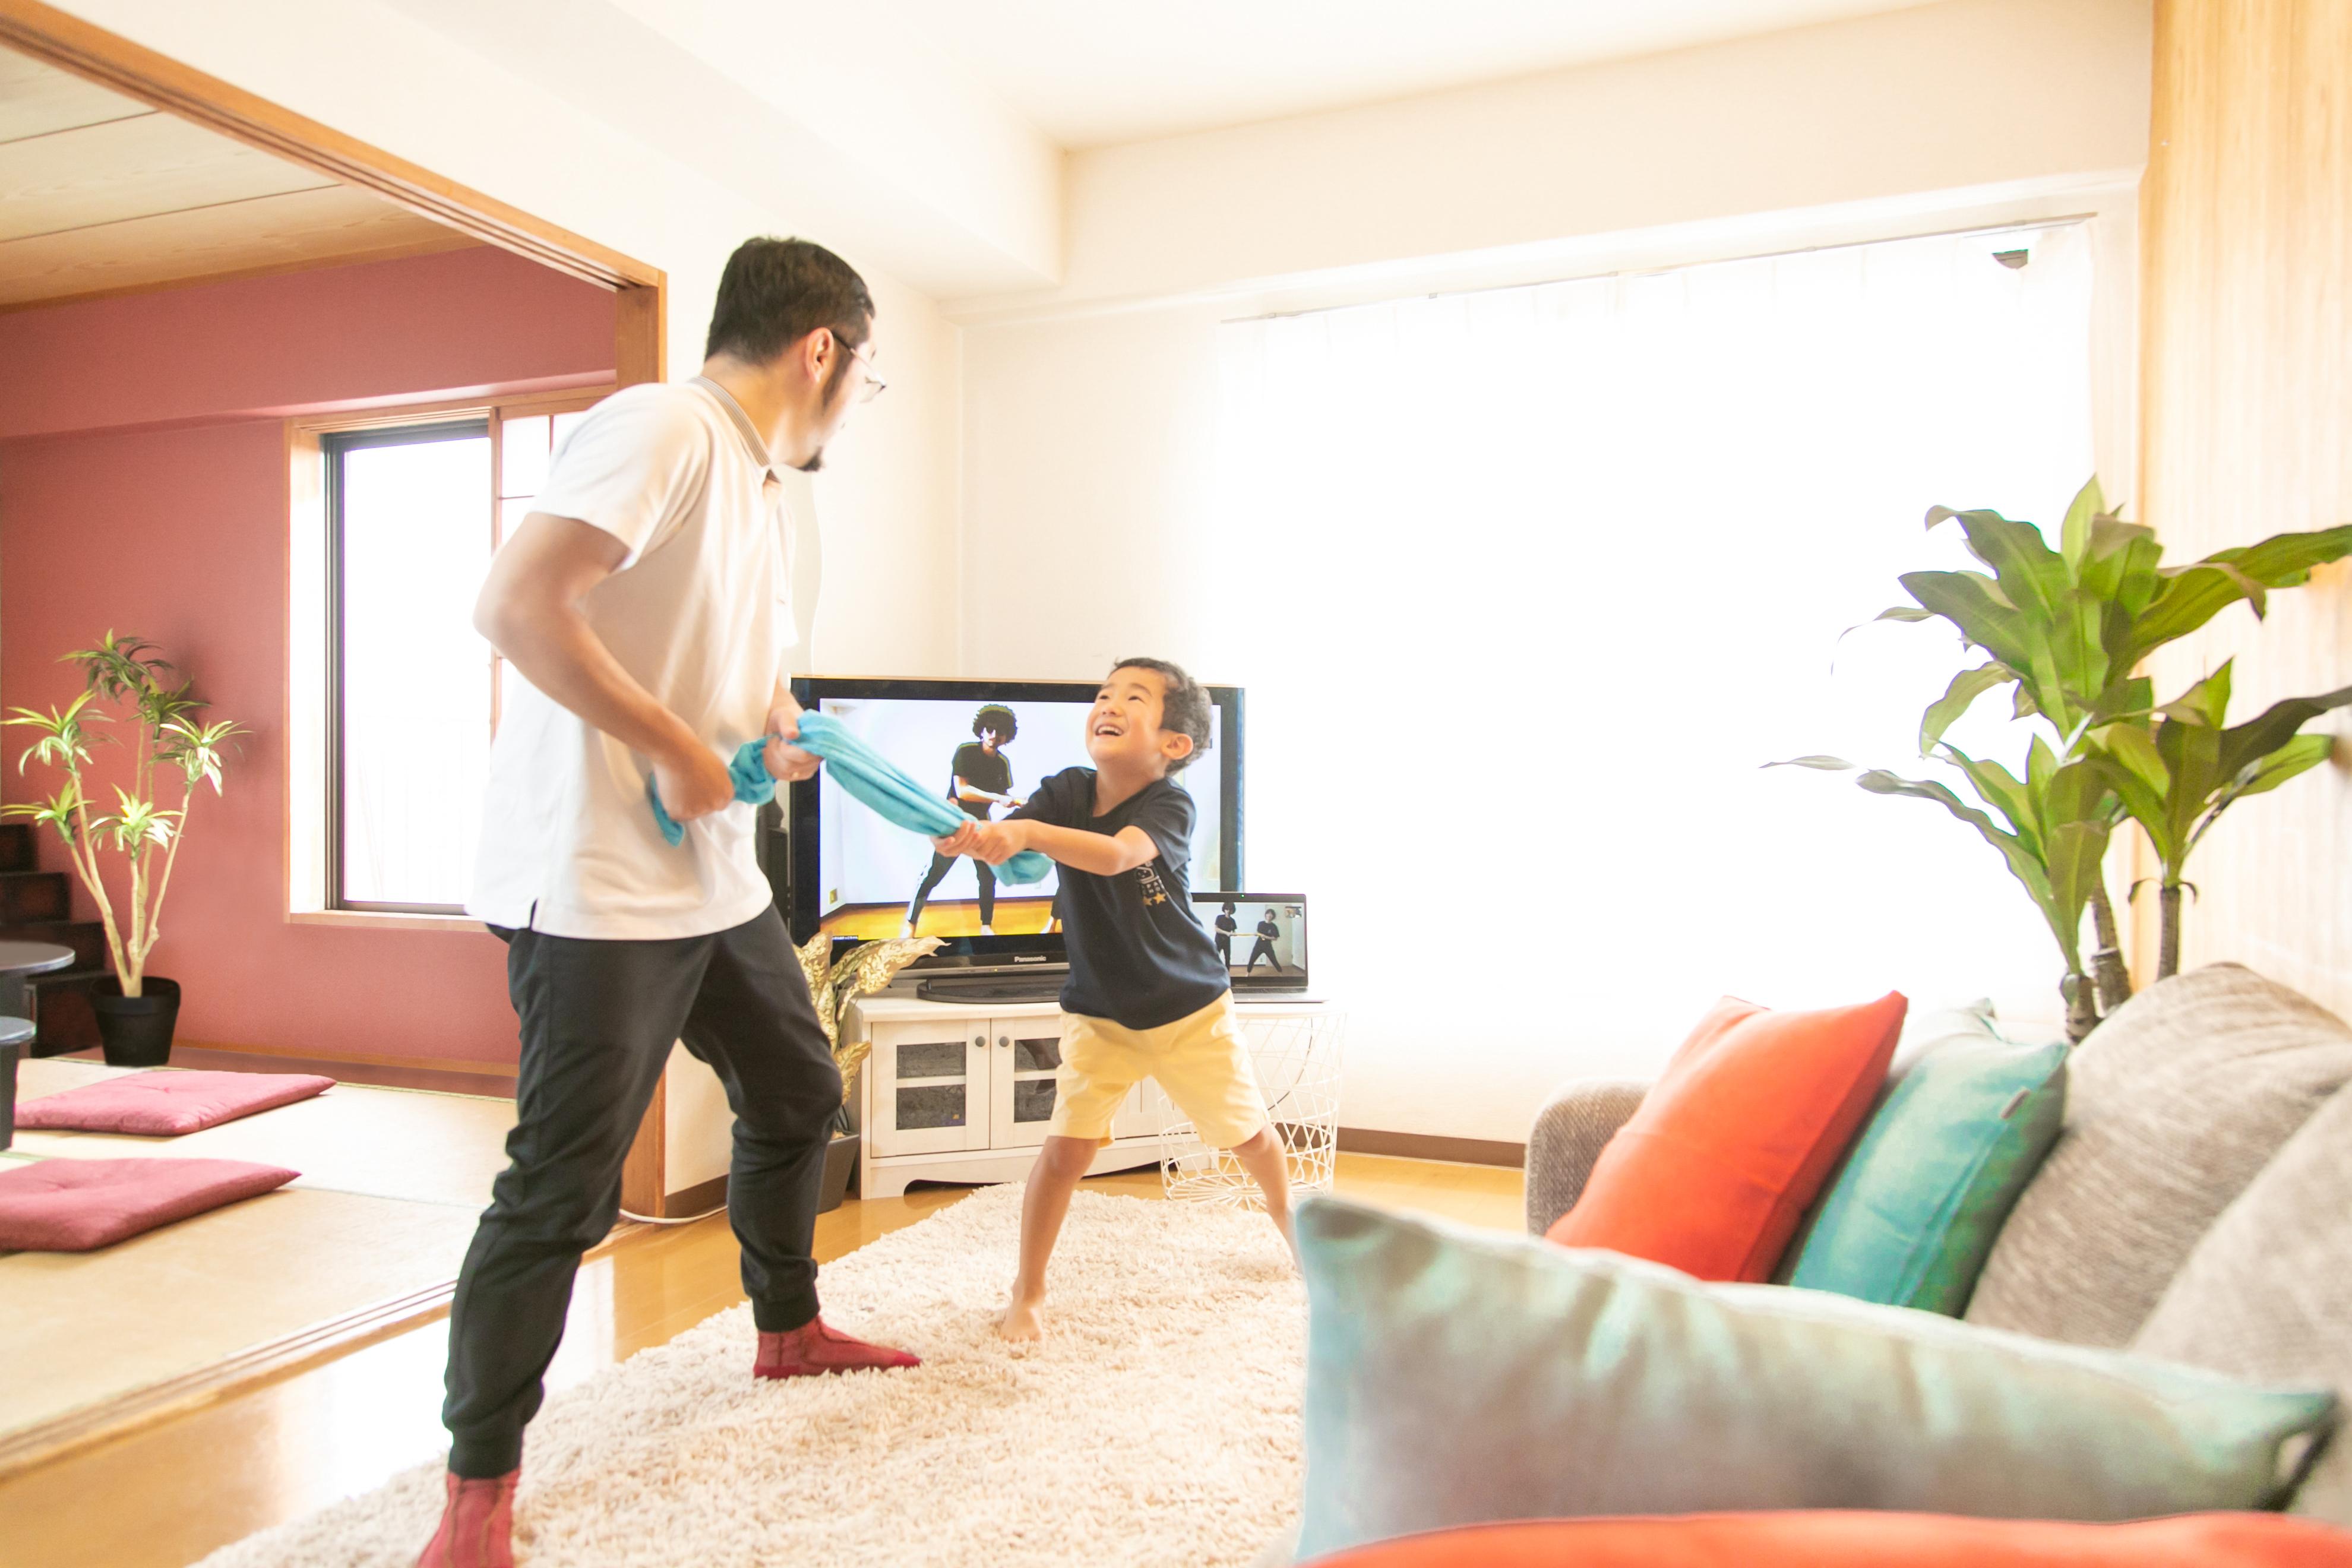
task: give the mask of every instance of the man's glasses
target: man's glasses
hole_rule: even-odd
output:
[[[866,380],[857,396],[859,403],[871,402],[887,389],[887,384],[877,373],[873,359],[857,347],[841,342],[840,346],[850,358],[859,361],[866,368]]]

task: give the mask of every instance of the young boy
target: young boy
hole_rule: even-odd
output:
[[[1292,1237],[1284,1151],[1270,1124],[1234,1013],[1226,964],[1191,911],[1187,873],[1194,810],[1190,797],[1169,780],[1209,743],[1211,710],[1206,690],[1175,665],[1152,658],[1124,659],[1105,680],[1087,716],[1086,745],[1094,768],[1070,768],[1045,780],[1026,805],[998,823],[973,822],[937,843],[943,854],[970,854],[994,866],[1027,848],[1045,853],[1062,866],[1058,900],[1071,972],[1060,999],[1066,1016],[1054,1115],[1024,1196],[1018,1272],[999,1331],[1009,1340],[1034,1339],[1040,1331],[1046,1266],[1076,1185],[1109,1136],[1113,1115],[1139,1080],[1152,1077],[1211,1145],[1232,1151],[1255,1181],[1286,1242]]]

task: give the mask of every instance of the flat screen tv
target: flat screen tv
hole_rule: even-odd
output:
[[[796,943],[829,931],[839,952],[859,941],[899,936],[913,911],[919,934],[942,937],[946,945],[915,967],[933,971],[1005,973],[1065,965],[1066,952],[1052,915],[1055,877],[1031,887],[985,886],[968,857],[940,866],[928,840],[886,823],[820,774],[787,791],[784,905]],[[959,776],[971,787],[1024,800],[1044,778],[1068,767],[1087,765],[1083,722],[1099,688],[1096,682],[801,678],[792,687],[803,708],[831,716],[943,798],[954,798]],[[1173,777],[1197,804],[1190,882],[1196,890],[1243,889],[1243,690],[1212,686],[1213,720],[1211,749]],[[972,802],[1000,819],[1010,806]]]

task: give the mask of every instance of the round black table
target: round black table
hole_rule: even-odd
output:
[[[25,1005],[23,977],[29,974],[58,971],[71,966],[76,957],[71,949],[50,943],[0,941],[0,1017],[23,1017],[28,1013]]]
[[[18,974],[48,972],[70,966],[75,955],[70,949],[52,943],[0,941],[0,971]]]
[[[12,1144],[16,1061],[21,1048],[37,1032],[34,1023],[24,1016],[23,976],[68,968],[76,957],[70,949],[48,943],[0,941],[0,1068],[5,1068],[5,1082],[0,1082],[0,1150]]]

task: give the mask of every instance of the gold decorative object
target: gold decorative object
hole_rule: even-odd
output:
[[[890,939],[862,943],[835,963],[827,963],[833,938],[821,930],[809,942],[796,950],[820,1024],[843,1077],[845,1105],[870,1047],[864,1040],[844,1047],[841,1037],[848,1006],[857,999],[882,989],[906,965],[944,945],[941,938]]]

